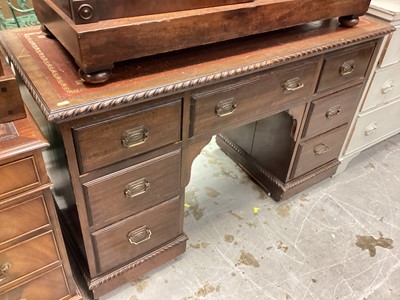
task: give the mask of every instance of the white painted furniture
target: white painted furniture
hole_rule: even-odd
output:
[[[372,0],[370,8],[368,12],[369,14],[384,20],[396,27],[396,31],[387,36],[381,47],[380,52],[375,63],[375,69],[371,74],[363,94],[362,99],[347,136],[347,138],[339,158],[341,162],[336,174],[340,173],[346,169],[348,163],[362,151],[400,132],[400,0]]]

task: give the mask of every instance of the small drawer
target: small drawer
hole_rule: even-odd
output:
[[[96,232],[92,234],[93,241],[97,264],[97,270],[99,274],[121,265],[163,244],[179,235],[181,230],[180,225],[180,212],[181,210],[179,198],[174,199],[163,203],[144,212],[126,219]]]
[[[306,125],[303,133],[303,137],[310,138],[323,133],[341,125],[345,124],[351,121],[360,98],[361,92],[361,86],[357,86],[334,94],[314,101],[311,104]]]
[[[346,154],[349,154],[354,151],[364,149],[368,146],[371,146],[381,140],[399,132],[400,132],[400,98],[398,100],[389,104],[364,114],[360,114],[357,118],[356,124],[354,129],[348,146],[346,150]]]
[[[388,67],[379,69],[375,72],[374,76],[366,95],[362,110],[364,111],[391,101],[400,96],[400,63],[398,63]]]
[[[75,128],[73,130],[78,160],[81,173],[89,172],[96,169],[163,146],[169,144],[180,141],[181,137],[181,101],[178,100],[162,106],[133,114],[110,119],[97,123]]]
[[[33,300],[37,299],[44,300],[54,300],[67,299],[66,297],[70,295],[66,282],[66,279],[62,267],[58,267],[46,273],[27,282],[26,283],[15,288],[4,292],[0,292],[0,300],[20,300],[24,299],[29,300]]]
[[[49,224],[49,218],[43,195],[42,195],[10,207],[0,209],[0,222],[1,226],[0,235],[0,245],[6,242],[43,227]]]
[[[301,143],[300,144],[298,149],[293,171],[292,172],[292,178],[294,178],[304,174],[338,157],[339,154],[348,129],[347,124],[321,135]]]
[[[395,63],[400,62],[400,25],[399,25],[397,26],[396,27],[396,31],[392,33],[388,41],[388,45],[386,51],[382,52],[384,56],[380,65],[382,67],[384,67]]]
[[[0,166],[0,178],[1,182],[0,187],[0,198],[12,193],[21,192],[31,189],[40,185],[41,184],[36,162],[34,157],[28,157],[23,159],[13,162],[6,164]]]
[[[97,179],[84,184],[84,188],[89,208],[89,217],[92,226],[106,223],[104,222],[114,221],[139,212],[149,208],[165,200],[177,195],[179,191],[180,175],[180,151],[175,151],[134,166],[122,170]]]
[[[59,258],[52,232],[49,232],[40,236],[33,238],[1,251],[0,254],[0,267],[1,273],[0,280],[1,278],[0,286],[8,284],[14,281],[50,265],[58,262]]]
[[[325,57],[317,89],[317,93],[320,93],[330,89],[340,88],[340,85],[348,83],[352,81],[363,80],[364,78],[376,44],[374,43],[368,43],[342,50],[339,50],[327,55]]]
[[[217,88],[209,88],[197,93],[192,96],[191,111],[191,135],[196,135],[206,133],[217,133],[228,126],[234,124],[253,119],[256,116],[262,116],[266,113],[272,111],[291,103],[305,99],[311,95],[315,82],[314,82],[318,64],[317,60],[310,60],[297,64],[286,65],[257,75],[252,75],[231,84],[226,84]]]

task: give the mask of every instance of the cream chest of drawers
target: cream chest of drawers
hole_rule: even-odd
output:
[[[383,140],[400,132],[400,22],[400,1],[396,0],[372,0],[368,13],[372,15],[388,22],[396,28],[396,31],[386,37],[382,45],[373,70],[363,93],[362,100],[353,121],[339,159],[341,162],[336,174],[344,171],[350,161],[355,157],[363,150],[368,148]]]

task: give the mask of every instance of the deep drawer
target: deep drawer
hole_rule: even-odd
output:
[[[39,196],[13,206],[1,209],[0,210],[0,222],[1,226],[0,235],[0,244],[11,240],[49,224],[49,218],[43,196]]]
[[[352,134],[350,142],[346,150],[346,154],[350,154],[352,151],[364,149],[365,147],[370,146],[381,140],[394,134],[400,132],[400,98],[398,100],[389,104],[364,114],[360,114],[357,118],[356,124]]]
[[[78,160],[81,173],[84,173],[142,153],[147,152],[165,145],[180,141],[181,137],[181,101],[178,100],[160,107],[125,116],[110,119],[97,123],[75,128],[73,130]]]
[[[312,91],[318,64],[316,60],[309,60],[298,64],[286,65],[263,73],[263,74],[250,76],[237,82],[217,88],[209,88],[192,96],[191,111],[191,134],[196,135],[206,133],[217,133],[227,126],[247,120],[266,113],[275,110],[288,104],[309,97]]]
[[[57,263],[59,259],[58,254],[52,232],[47,233],[23,242],[15,246],[6,249],[0,252],[0,266],[5,277],[1,282],[0,285],[4,285],[22,277],[32,273],[52,264]]]
[[[364,110],[370,109],[374,107],[391,101],[400,96],[400,82],[399,78],[400,70],[400,62],[385,68],[376,70],[372,81],[367,93],[362,109]]]
[[[28,157],[23,159],[10,163],[0,166],[0,178],[1,182],[0,187],[0,197],[6,196],[7,194],[17,192],[21,192],[26,190],[31,189],[40,185],[40,179],[36,163],[34,157]]]
[[[178,197],[174,199],[163,203],[146,211],[103,229],[92,234],[94,245],[94,250],[96,257],[98,274],[104,272],[121,265],[126,262],[130,261],[152,249],[157,247],[174,238],[180,234],[180,202]]]
[[[0,293],[0,300],[28,299],[53,300],[66,299],[65,297],[69,296],[69,292],[66,283],[66,281],[62,267],[58,267],[24,284],[4,293]]]
[[[313,101],[311,104],[306,125],[303,133],[303,137],[310,138],[323,133],[341,125],[345,124],[351,121],[360,98],[361,92],[361,85],[356,87],[339,92],[327,97]]]
[[[374,43],[368,43],[353,47],[349,49],[335,51],[325,57],[317,89],[318,93],[329,89],[340,88],[340,85],[348,83],[364,78],[376,44]]]
[[[304,142],[300,143],[297,153],[293,171],[292,172],[292,178],[298,177],[338,157],[347,132],[347,124]]]
[[[155,205],[178,194],[180,179],[180,151],[175,151],[142,163],[105,176],[84,184],[84,188],[88,204],[90,208],[89,213],[89,217],[94,225],[102,224],[111,220],[118,220],[125,216],[131,215],[146,209]]]

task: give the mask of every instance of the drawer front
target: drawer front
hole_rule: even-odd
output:
[[[389,41],[388,47],[384,53],[384,57],[381,63],[381,67],[384,67],[397,62],[400,62],[400,26],[396,26],[396,31],[392,33],[392,35]]]
[[[21,192],[25,190],[31,189],[35,187],[40,185],[40,179],[38,171],[34,157],[29,157],[17,161],[0,166],[0,197],[5,196],[10,193],[17,192]]]
[[[281,67],[264,73],[259,75],[251,76],[234,83],[215,89],[209,88],[202,93],[195,94],[192,98],[191,109],[191,134],[196,135],[206,133],[217,133],[227,126],[247,120],[271,111],[275,111],[291,102],[309,97],[312,92],[318,63],[314,59],[300,64]]]
[[[374,43],[369,43],[353,47],[349,49],[336,51],[330,54],[325,57],[317,89],[317,93],[321,92],[339,87],[340,89],[340,85],[364,78],[376,44]]]
[[[0,300],[15,300],[20,299],[33,300],[37,299],[44,300],[56,300],[63,299],[69,295],[69,291],[66,283],[66,279],[62,267],[58,267],[24,284],[4,293],[0,293]]]
[[[340,127],[330,131],[324,134],[311,139],[304,142],[300,143],[297,153],[295,164],[293,171],[293,178],[297,177],[306,173],[338,157],[344,140],[347,132],[347,124]]]
[[[310,108],[306,125],[303,133],[303,137],[310,138],[323,133],[341,125],[345,124],[351,121],[355,112],[356,107],[359,101],[361,93],[361,85],[353,88],[345,90],[312,102]]]
[[[3,243],[43,227],[49,224],[49,218],[43,196],[37,197],[11,207],[0,209],[0,222],[1,226],[0,235],[0,245]]]
[[[59,258],[52,232],[47,233],[23,242],[17,245],[4,250],[0,252],[0,266],[3,271],[3,279],[0,283],[0,285],[4,285],[45,267],[58,262]]]
[[[147,152],[165,145],[180,141],[181,137],[181,101],[176,101],[161,107],[117,118],[107,120],[99,123],[73,129],[79,164],[81,172],[84,173],[133,156],[139,154]]]
[[[400,63],[398,63],[388,67],[379,69],[375,72],[374,76],[367,93],[362,109],[365,110],[370,109],[374,107],[391,101],[400,96]]]
[[[358,116],[349,144],[346,150],[346,155],[353,151],[362,149],[368,146],[371,146],[377,142],[400,131],[400,99],[395,102],[393,102],[380,108]]]
[[[108,175],[85,184],[84,188],[90,209],[89,215],[93,225],[99,225],[112,220],[120,219],[125,216],[134,214],[149,208],[165,200],[177,195],[179,191],[180,175],[180,151],[176,151],[129,168]]]
[[[132,217],[94,233],[92,237],[94,242],[95,252],[97,263],[97,271],[101,273],[116,267],[137,257],[153,249],[174,238],[180,234],[179,222],[180,218],[179,215],[181,210],[179,198],[174,199],[163,203],[142,213]]]

